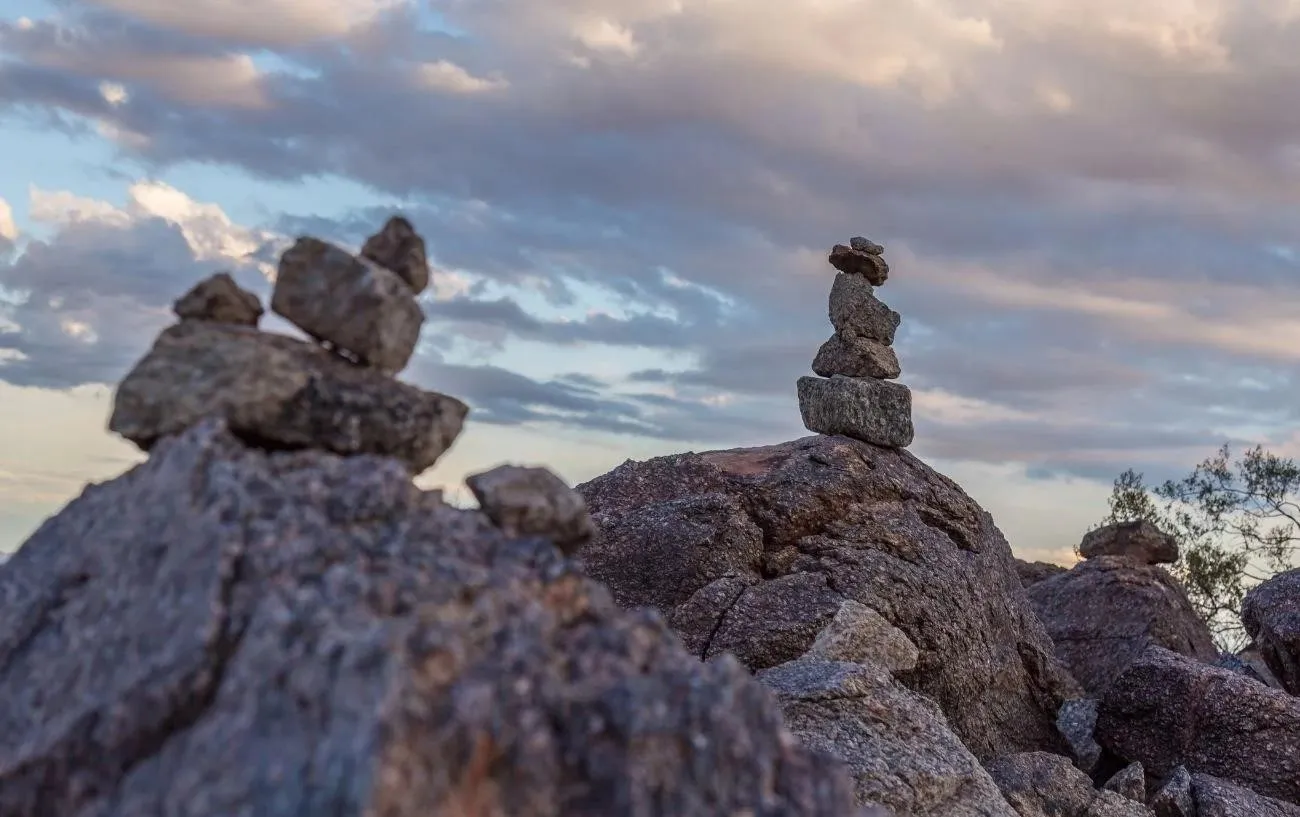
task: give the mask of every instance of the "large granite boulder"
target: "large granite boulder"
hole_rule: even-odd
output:
[[[147,451],[161,438],[178,433],[209,417],[222,417],[236,434],[256,444],[277,448],[314,448],[344,455],[373,454],[397,458],[416,474],[432,465],[457,438],[469,408],[458,399],[397,381],[374,369],[357,366],[312,343],[232,324],[187,320],[163,330],[148,353],[118,386],[109,428]]]
[[[480,511],[458,510],[415,488],[403,463],[383,457],[250,450],[215,419],[154,445],[149,461],[105,484],[91,485],[0,567],[0,814],[17,817],[366,815],[476,817],[799,815],[853,815],[853,786],[837,763],[803,748],[785,728],[773,697],[731,657],[704,665],[685,652],[655,612],[622,612],[602,587],[579,574],[544,537],[510,537]]]
[[[1219,656],[1207,626],[1196,614],[1180,584],[1161,567],[1142,564],[1122,556],[1098,556],[1076,564],[1073,569],[1028,586],[1028,598],[1055,645],[1056,654],[1090,695],[1100,695],[1125,668],[1153,644],[1212,664]]]
[[[1259,795],[1254,792],[1209,775],[1199,774],[1192,776],[1191,789],[1197,817],[1300,817],[1300,806]]]
[[[843,760],[856,781],[859,804],[881,806],[908,817],[1015,817],[985,770],[949,728],[942,713],[934,703],[897,683],[883,666],[827,660],[809,656],[758,672],[758,679],[777,693],[789,727],[808,746]]]
[[[988,771],[1008,803],[1013,807],[1018,817],[1151,817],[1152,813],[1144,804],[1136,802],[1116,792],[1094,789],[1091,780],[1064,757],[1043,752],[1007,755],[995,759],[988,764]]]
[[[579,487],[601,532],[581,554],[590,575],[606,583],[623,606],[653,605],[664,612],[689,646],[704,658],[716,650],[716,634],[739,627],[752,670],[774,666],[800,657],[840,609],[839,601],[853,600],[877,612],[909,638],[920,654],[914,669],[897,675],[902,684],[937,701],[956,735],[981,759],[1014,751],[1066,750],[1053,722],[1059,705],[1076,689],[1053,655],[1051,642],[1028,606],[1007,543],[988,515],[955,484],[905,451],[882,448],[840,437],[816,436],[769,447],[680,455],[628,463]],[[790,585],[803,589],[791,601]],[[766,603],[779,597],[784,607]]]
[[[1258,585],[1247,594],[1242,606],[1242,620],[1260,655],[1272,673],[1285,689],[1294,695],[1300,695],[1300,568],[1282,573]]]
[[[1300,804],[1300,698],[1278,691],[1236,673],[1208,665],[1160,647],[1151,647],[1112,683],[1100,705],[1096,731],[1098,742],[1117,757],[1142,763],[1149,775],[1158,780],[1182,765],[1192,772],[1216,776],[1265,796]]]
[[[1088,532],[1083,538],[1079,547],[1079,555],[1086,559],[1102,556],[1123,557],[1141,564],[1151,564],[1176,563],[1179,557],[1179,546],[1175,537],[1162,531],[1147,519],[1109,524]]]

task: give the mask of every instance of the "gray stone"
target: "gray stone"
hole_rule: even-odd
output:
[[[1246,596],[1242,606],[1242,621],[1263,660],[1285,689],[1294,695],[1300,695],[1300,568],[1279,574],[1253,588]]]
[[[686,653],[653,612],[620,612],[606,593],[542,539],[511,539],[477,511],[456,509],[415,487],[404,467],[386,458],[249,450],[213,420],[159,445],[146,463],[83,494],[40,528],[0,571],[0,814],[36,817],[379,815],[714,817],[720,815],[840,817],[854,813],[853,784],[833,759],[805,749],[783,725],[776,701],[741,665],[725,657],[704,665]]]
[[[182,320],[198,320],[256,327],[265,311],[256,295],[241,288],[228,273],[221,272],[202,280],[176,301],[173,306],[174,313]]]
[[[799,405],[804,425],[809,430],[824,435],[840,435],[887,448],[905,448],[914,440],[914,430],[911,414],[911,391],[906,385],[889,381],[841,377],[823,378],[804,376],[797,382]]]
[[[1087,560],[1102,555],[1128,558],[1140,564],[1176,563],[1179,557],[1178,543],[1175,537],[1162,531],[1148,520],[1134,521],[1110,524],[1088,532],[1083,538],[1079,548],[1080,555]]]
[[[851,249],[876,255],[881,255],[884,251],[884,246],[861,236],[851,238],[849,245]]]
[[[1198,817],[1196,807],[1191,790],[1192,778],[1186,768],[1180,765],[1173,769],[1167,778],[1160,786],[1150,802],[1151,807],[1157,817]]]
[[[208,417],[223,417],[237,434],[251,442],[274,448],[315,448],[339,454],[376,454],[398,458],[415,474],[426,469],[442,455],[458,436],[468,410],[464,403],[449,396],[421,390],[365,368],[354,366],[310,343],[241,326],[187,320],[163,330],[148,353],[125,378],[116,392],[109,428],[148,451],[163,437],[177,434]]]
[[[855,337],[878,341],[891,346],[901,321],[901,316],[875,297],[874,288],[863,276],[842,274],[835,277],[829,299],[829,318],[837,333],[845,338]]]
[[[833,267],[841,273],[859,276],[872,285],[879,286],[887,281],[889,273],[888,263],[878,254],[854,249],[844,245],[834,245],[828,259]]]
[[[821,573],[832,591],[875,610],[910,639],[920,654],[914,669],[899,676],[899,681],[940,704],[953,730],[978,758],[1028,749],[1067,750],[1053,723],[1059,706],[1078,691],[1054,657],[1051,644],[1020,589],[1009,546],[989,515],[957,486],[906,451],[876,447],[842,437],[814,436],[765,447],[675,455],[626,464],[579,487],[600,532],[581,555],[589,575],[607,584],[622,606],[657,606],[694,650],[708,641],[722,612],[750,585],[800,573]]]
[[[1023,587],[1027,588],[1039,582],[1063,573],[1068,572],[1069,568],[1058,564],[1039,561],[1032,562],[1016,559],[1016,569]]]
[[[829,587],[825,576],[819,573],[795,573],[746,586],[719,619],[703,654],[706,659],[724,652],[733,654],[753,670],[777,665],[801,656],[811,647],[820,631],[833,619],[843,602],[843,597]]]
[[[423,292],[429,284],[430,275],[424,239],[418,234],[408,220],[400,216],[393,216],[378,233],[367,239],[361,250],[361,256],[399,275],[416,294]]]
[[[1013,817],[1014,813],[1002,799],[988,774],[949,728],[938,706],[894,681],[883,667],[831,661],[807,657],[759,672],[756,678],[776,692],[789,728],[810,748],[842,759],[857,783],[858,803],[888,807],[897,814],[912,817]]]
[[[409,284],[395,272],[384,268],[367,259],[355,257],[338,247],[313,238],[301,238],[282,255],[271,303],[272,310],[315,338],[364,365],[389,374],[401,372],[413,354],[425,318]]]
[[[566,554],[571,554],[591,540],[596,532],[582,496],[568,486],[555,474],[544,468],[503,465],[489,471],[468,477],[466,483],[478,501],[481,508],[496,525],[511,536],[542,536],[551,540]]]
[[[892,379],[900,376],[901,370],[897,355],[893,348],[878,341],[855,337],[845,339],[836,333],[820,347],[812,364],[813,371],[824,378],[837,375],[883,379]]]
[[[1150,812],[1144,804],[1135,802],[1114,792],[1094,790],[1091,780],[1064,757],[1044,752],[1032,752],[999,757],[988,764],[988,771],[1005,799],[1020,817],[1150,817]]]
[[[1102,750],[1095,738],[1095,728],[1098,715],[1099,702],[1095,699],[1082,698],[1069,700],[1062,704],[1058,712],[1056,722],[1057,728],[1068,744],[1077,767],[1087,774],[1091,774],[1097,766],[1100,759]]]
[[[1276,799],[1268,798],[1209,775],[1197,774],[1191,777],[1192,796],[1195,802],[1195,817],[1300,817],[1300,807]]]
[[[1300,699],[1229,671],[1207,665],[1159,647],[1152,647],[1115,680],[1101,703],[1097,726],[1097,739],[1106,750],[1130,761],[1141,761],[1149,776],[1161,777],[1183,764],[1190,772],[1209,774],[1273,798],[1300,804]]]
[[[827,660],[879,665],[893,673],[907,672],[915,669],[919,656],[918,648],[906,635],[873,609],[856,601],[848,600],[843,602],[830,623],[819,634],[807,654]]]
[[[1057,655],[1087,692],[1098,697],[1126,667],[1153,643],[1212,664],[1219,656],[1207,626],[1195,612],[1180,584],[1161,567],[1141,564],[1124,556],[1097,556],[1075,565],[1071,570],[1030,586],[1025,592],[1055,645]]]
[[[1136,762],[1130,764],[1110,778],[1104,785],[1105,789],[1112,791],[1138,803],[1146,804],[1147,800],[1145,772],[1141,762]]]

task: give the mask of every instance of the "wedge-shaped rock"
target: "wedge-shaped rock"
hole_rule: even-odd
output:
[[[882,379],[892,379],[900,376],[901,369],[897,355],[893,348],[879,341],[856,337],[843,338],[837,333],[821,346],[812,365],[813,371],[820,376],[829,377],[836,375]]]
[[[1182,764],[1191,772],[1212,775],[1266,796],[1300,805],[1300,699],[1230,671],[1206,665],[1160,647],[1152,647],[1113,682],[1102,701],[1097,724],[1097,739],[1105,749],[1126,760],[1141,762],[1149,775],[1160,779]]]
[[[798,382],[799,404],[805,427],[811,431],[827,435],[841,435],[883,447],[904,448],[912,443],[914,434],[911,412],[911,391],[906,385],[888,381],[837,376],[829,379],[804,376]]]
[[[783,725],[775,700],[732,658],[703,664],[687,654],[657,616],[618,610],[607,593],[539,538],[511,538],[477,511],[459,510],[416,488],[406,471],[390,459],[249,450],[212,420],[159,445],[148,461],[109,483],[91,487],[39,530],[0,570],[0,813],[8,817],[194,817],[320,815],[335,817],[848,817],[854,814],[852,786],[839,764],[805,749]]]
[[[161,438],[181,432],[206,417],[222,417],[239,436],[271,448],[319,449],[340,454],[376,454],[396,458],[417,474],[432,465],[458,436],[468,410],[463,402],[443,394],[428,392],[347,362],[310,343],[245,327],[201,322],[182,322],[163,331],[150,351],[118,387],[109,428],[148,451]]]
[[[300,238],[281,258],[271,304],[272,310],[315,338],[352,357],[362,364],[390,374],[403,370],[413,353],[425,318],[412,288],[399,274],[366,259],[355,257],[337,246],[312,238]]]
[[[241,288],[228,273],[222,272],[206,278],[178,299],[173,306],[174,313],[183,320],[201,320],[249,326],[256,326],[264,313],[264,309],[256,295]]]
[[[891,345],[901,321],[901,316],[874,296],[874,287],[861,275],[841,274],[835,277],[829,298],[829,318],[837,333],[845,337],[860,337]]]
[[[389,219],[380,232],[368,238],[361,250],[362,256],[396,273],[403,278],[417,295],[428,286],[430,275],[427,259],[425,242],[406,218],[396,216]]]
[[[513,536],[542,536],[551,540],[566,554],[572,553],[588,542],[595,535],[595,529],[582,497],[552,472],[544,468],[503,465],[489,471],[468,477],[466,483],[479,502],[482,510],[504,531]]]
[[[831,621],[818,635],[807,655],[827,660],[879,665],[892,673],[909,672],[915,668],[919,657],[918,648],[906,635],[873,609],[853,600],[845,600]]]
[[[894,681],[885,668],[807,657],[759,672],[757,678],[776,693],[789,727],[809,747],[841,758],[856,781],[858,803],[888,807],[898,814],[913,817],[1016,817],[980,763],[953,733],[938,706]]]
[[[1294,695],[1300,695],[1300,568],[1282,573],[1255,587],[1247,595],[1242,606],[1242,620],[1248,632],[1254,640],[1261,657],[1284,688]]]

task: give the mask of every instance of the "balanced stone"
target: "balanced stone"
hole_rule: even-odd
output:
[[[839,271],[848,274],[860,275],[866,278],[868,282],[874,285],[883,285],[888,278],[889,270],[888,264],[880,255],[843,245],[834,245],[828,260]]]
[[[394,215],[378,233],[366,240],[360,255],[396,273],[418,294],[428,286],[430,275],[425,242],[407,219]]]
[[[1179,554],[1177,538],[1162,531],[1149,521],[1140,520],[1111,524],[1091,531],[1084,536],[1079,548],[1080,555],[1085,559],[1101,556],[1118,556],[1146,565],[1178,562]]]
[[[242,326],[186,320],[164,330],[143,360],[127,376],[118,387],[109,428],[148,451],[162,438],[177,434],[211,416],[223,417],[231,430],[247,441],[270,448],[322,450],[342,455],[370,454],[394,457],[416,474],[431,466],[456,439],[469,409],[454,397],[415,388],[372,369],[356,366],[311,343]]]
[[[305,237],[299,239],[281,258],[271,304],[272,310],[290,321],[317,340],[328,342],[339,351],[351,354],[360,363],[390,375],[403,369],[414,352],[424,317],[411,286],[398,274],[368,259],[356,257],[338,247],[314,238]]]
[[[857,236],[850,239],[850,248],[854,250],[876,255],[881,255],[884,251],[884,246],[861,236]]]
[[[256,295],[241,288],[228,273],[222,272],[201,281],[174,303],[173,311],[182,320],[198,320],[239,325],[256,326],[264,313],[264,309]]]
[[[902,317],[874,296],[874,288],[864,277],[850,274],[836,275],[829,298],[829,317],[838,334],[845,338],[863,338],[891,345]]]
[[[812,432],[829,435],[841,435],[884,447],[906,448],[913,441],[914,431],[911,415],[911,391],[907,386],[890,381],[836,376],[828,379],[806,376],[798,380],[799,405],[805,426]]]
[[[466,483],[478,501],[483,512],[504,532],[515,537],[540,536],[550,539],[566,554],[572,554],[594,537],[595,529],[583,497],[569,487],[554,473],[544,468],[503,465],[486,472],[468,477]]]
[[[901,370],[897,355],[893,348],[875,340],[857,337],[843,338],[837,333],[823,344],[813,361],[812,368],[817,374],[826,377],[837,375],[883,379],[893,379],[900,376]]]

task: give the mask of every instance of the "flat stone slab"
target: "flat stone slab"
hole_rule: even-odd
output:
[[[417,473],[431,466],[459,435],[468,407],[453,397],[423,390],[350,363],[309,342],[234,325],[184,321],[163,331],[149,352],[119,385],[109,428],[148,451],[162,437],[180,433],[207,417],[223,417],[237,435],[267,447],[321,450],[345,455],[372,454],[395,457]]]
[[[799,404],[805,427],[816,433],[845,436],[865,442],[891,448],[905,448],[914,440],[914,431],[911,413],[911,391],[906,385],[890,381],[842,377],[822,378],[805,376],[798,380]]]
[[[1083,538],[1078,550],[1084,560],[1100,556],[1116,556],[1131,559],[1141,564],[1171,564],[1177,562],[1179,555],[1177,538],[1164,532],[1147,520],[1138,520],[1111,524],[1089,532]]]
[[[300,238],[281,258],[271,304],[272,310],[312,336],[355,358],[357,362],[390,374],[401,372],[413,354],[425,318],[412,286],[397,273],[365,258],[359,258],[334,245],[312,238]]]
[[[836,375],[882,379],[895,379],[901,375],[901,367],[896,353],[893,348],[879,341],[856,337],[843,338],[837,333],[821,346],[812,364],[813,371],[820,376],[829,377]]]
[[[873,285],[883,285],[888,278],[889,270],[888,264],[879,254],[842,245],[835,245],[828,258],[831,265],[840,272],[862,276]]]
[[[829,298],[829,318],[837,333],[844,338],[862,338],[878,341],[886,345],[892,345],[897,330],[901,322],[901,316],[875,297],[874,288],[864,276],[848,274],[836,275]]]

